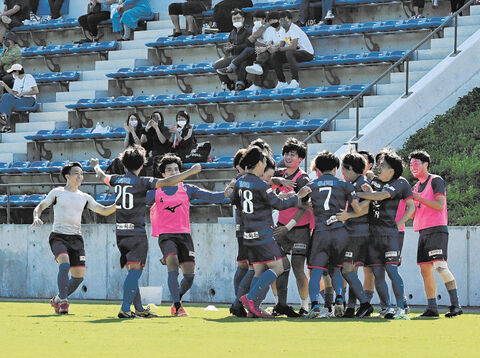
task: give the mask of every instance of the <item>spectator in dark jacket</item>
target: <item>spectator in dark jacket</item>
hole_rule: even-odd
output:
[[[226,56],[218,60],[214,64],[214,69],[216,69],[221,82],[223,90],[232,90],[236,87],[237,90],[241,90],[245,89],[246,74],[245,67],[252,63],[244,62],[235,69],[237,76],[237,82],[235,87],[234,83],[223,70],[229,66],[234,58],[241,54],[244,49],[248,47],[253,47],[253,43],[248,40],[251,34],[251,30],[245,27],[245,14],[239,9],[234,9],[231,14],[232,21],[234,28],[229,35],[228,42],[224,48]]]
[[[172,125],[170,128],[170,133],[171,133],[169,141],[170,141],[172,147],[171,152],[177,155],[184,161],[186,157],[192,152],[196,145],[196,138],[195,138],[192,125],[190,123],[190,116],[187,112],[182,110],[177,113],[176,118],[176,125]]]
[[[214,6],[213,11],[213,22],[212,26],[206,29],[205,33],[228,32],[232,31],[233,26],[230,14],[233,9],[238,8],[240,9],[254,6],[251,0],[224,0],[219,2]]]
[[[201,29],[197,29],[195,23],[193,15],[200,14],[204,11],[208,11],[211,7],[211,0],[187,0],[186,2],[180,3],[171,3],[169,6],[169,14],[173,24],[174,28],[173,32],[173,36],[176,37],[182,35],[182,31],[180,25],[180,20],[179,16],[184,15],[186,20],[187,26],[187,35],[194,35],[202,31]]]
[[[145,143],[143,146],[149,155],[147,166],[147,175],[151,176],[153,169],[165,154],[170,152],[171,148],[171,144],[169,140],[170,136],[170,130],[165,125],[163,116],[161,112],[156,111],[151,114],[151,116],[145,128],[146,133],[143,140],[140,140]]]
[[[127,120],[124,125],[126,131],[126,135],[124,141],[124,149],[135,144],[143,146],[146,142],[145,133],[146,135],[145,129],[141,120],[138,114],[133,113],[128,116]]]
[[[28,0],[4,0],[4,8],[2,13],[0,13],[0,39],[3,39],[7,30],[18,26],[22,26],[24,20],[29,18],[30,9]]]

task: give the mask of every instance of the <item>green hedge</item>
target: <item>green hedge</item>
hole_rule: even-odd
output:
[[[458,103],[444,114],[438,116],[426,127],[420,130],[409,138],[399,153],[406,161],[410,152],[417,149],[425,150],[430,154],[432,162],[430,171],[443,177],[447,186],[447,198],[449,214],[449,225],[480,225],[480,89],[476,88],[467,95],[459,99]],[[405,176],[412,184],[416,181],[406,166]]]

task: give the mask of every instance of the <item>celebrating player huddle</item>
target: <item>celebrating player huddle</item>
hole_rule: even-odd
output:
[[[306,156],[306,145],[289,137],[282,150],[284,168],[277,168],[269,145],[259,138],[234,156],[234,166],[239,173],[223,192],[211,192],[180,182],[201,170],[199,164],[180,174],[182,163],[178,156],[166,155],[154,170],[154,178],[138,176],[146,158],[141,147],[128,148],[119,156],[127,171],[125,175],[106,175],[100,168],[96,159],[90,160],[97,174],[106,184],[115,187],[116,203],[105,208],[90,196],[79,191],[83,178],[80,163],[71,163],[61,171],[67,181],[66,187],[53,189],[34,211],[34,225],[41,225],[40,214],[47,206],[55,205],[53,231],[50,237],[52,251],[59,265],[58,282],[59,294],[50,301],[57,313],[68,313],[68,297],[81,283],[85,270],[85,254],[81,232],[81,212],[85,206],[102,215],[109,215],[116,211],[117,244],[120,252],[120,265],[128,270],[123,287],[123,299],[118,318],[156,317],[149,309],[142,308],[138,282],[147,258],[148,245],[145,226],[146,204],[153,204],[150,213],[152,236],[157,237],[168,273],[168,286],[172,299],[171,315],[188,316],[182,304],[182,296],[192,287],[195,271],[195,252],[190,230],[189,208],[191,199],[201,199],[213,202],[229,196],[235,209],[238,248],[237,269],[234,277],[235,299],[229,311],[237,317],[272,318],[279,315],[311,319],[335,317],[362,318],[372,315],[373,282],[382,306],[379,315],[389,319],[408,319],[403,280],[399,273],[405,223],[412,217],[414,230],[420,234],[417,255],[429,305],[421,317],[439,317],[433,271],[437,271],[445,283],[451,302],[446,318],[463,314],[459,305],[455,279],[447,264],[448,235],[445,184],[442,178],[429,173],[430,157],[426,152],[417,151],[410,154],[410,171],[418,181],[412,189],[403,175],[403,161],[392,149],[384,149],[376,155],[377,176],[369,169],[368,162],[373,156],[367,152],[349,152],[341,160],[332,153],[323,150],[312,159],[311,170],[317,176],[313,182],[299,166]],[[288,278],[292,267],[302,305],[298,313],[287,304]],[[261,304],[271,287],[276,303],[271,313],[262,309]],[[391,301],[385,278],[386,272],[391,283],[395,297],[395,306]],[[358,266],[364,266],[365,280],[363,286],[357,275]],[[184,279],[178,284],[179,267]],[[349,286],[347,307],[345,281]],[[311,277],[305,275],[305,261]],[[337,172],[340,168],[343,179],[338,179]],[[319,295],[323,297],[323,308],[319,303]],[[356,300],[361,303],[355,313]],[[133,303],[136,312],[130,311]]]

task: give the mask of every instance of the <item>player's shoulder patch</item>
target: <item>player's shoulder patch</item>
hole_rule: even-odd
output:
[[[266,192],[268,194],[269,194],[274,191],[273,190],[271,187],[267,189]]]

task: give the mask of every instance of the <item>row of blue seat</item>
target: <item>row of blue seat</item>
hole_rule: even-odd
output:
[[[118,79],[151,77],[175,75],[189,75],[211,73],[215,72],[212,61],[209,63],[185,64],[173,65],[147,66],[143,66],[131,68],[121,68],[116,72],[106,74],[106,77]],[[323,66],[350,65],[383,62],[392,62],[396,61],[404,56],[407,51],[384,51],[382,52],[371,52],[347,54],[317,56],[311,61],[299,63],[299,67],[303,68]]]
[[[77,81],[80,77],[80,72],[52,72],[54,73],[32,74],[35,79],[37,83],[43,83],[64,82]]]
[[[26,161],[16,161],[12,162],[0,162],[0,174],[35,173],[50,173],[59,172],[70,161],[32,161],[34,162]],[[84,161],[79,161],[82,166],[83,170],[89,172],[93,172],[93,168],[90,166],[90,162],[87,160],[82,160]],[[99,164],[102,169],[106,169],[110,164],[112,160],[105,160],[103,159],[99,161]]]
[[[22,48],[22,56],[25,57],[48,56],[62,55],[77,54],[84,54],[99,52],[112,51],[116,49],[118,45],[117,41],[105,41],[103,42],[96,42],[80,44],[55,45],[39,46],[34,46],[26,48]]]
[[[161,106],[207,104],[239,102],[252,101],[266,101],[289,100],[324,98],[333,98],[347,96],[355,96],[366,88],[366,85],[342,85],[338,86],[316,87],[277,90],[279,89],[269,89],[250,91],[246,90],[242,91],[208,92],[192,93],[173,95],[174,94],[162,95],[122,96],[117,98],[113,97],[105,97],[93,99],[80,99],[74,104],[69,104],[65,106],[70,109],[81,110],[92,110],[108,108],[117,108],[138,107]]]
[[[338,25],[316,25],[302,28],[309,37],[329,36],[339,36],[368,33],[383,32],[414,30],[433,28],[437,27],[445,21],[447,17],[432,17],[434,18],[411,19],[370,22],[360,23],[353,23]],[[182,47],[187,46],[196,46],[208,44],[218,44],[228,42],[229,33],[219,33],[217,34],[207,34],[173,37],[159,37],[156,41],[146,43],[146,46],[154,48],[160,48],[176,46]]]

